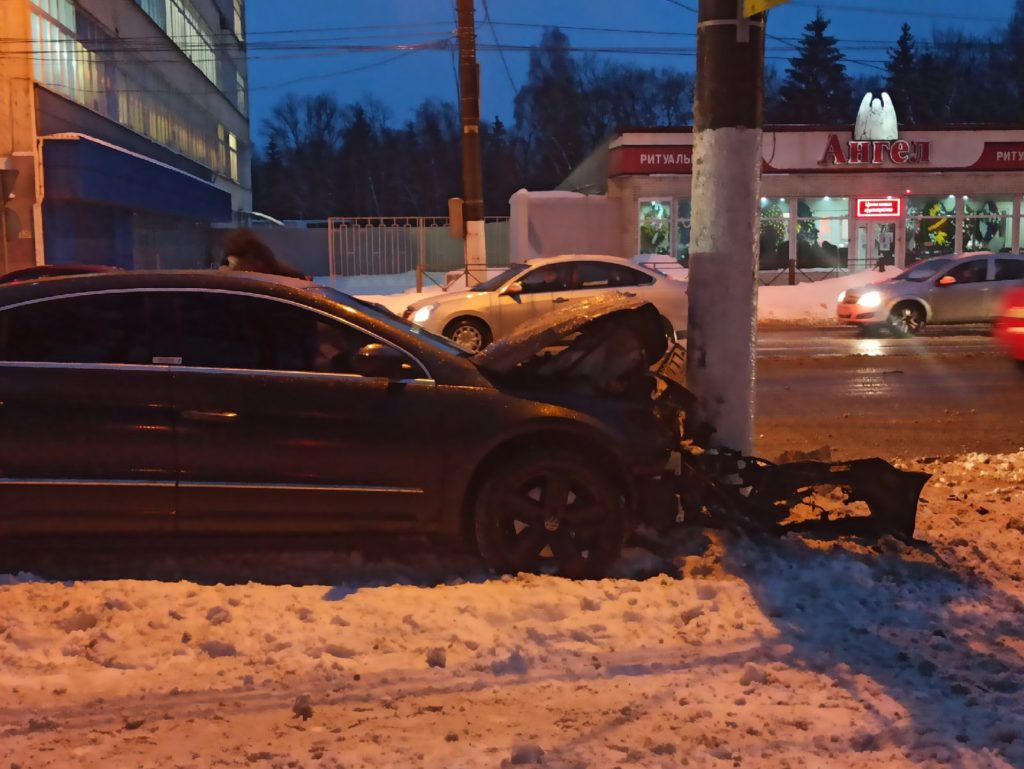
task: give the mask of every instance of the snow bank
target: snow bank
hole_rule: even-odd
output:
[[[924,491],[916,548],[889,539],[874,547],[852,540],[818,541],[796,537],[758,542],[713,531],[682,531],[659,555],[631,549],[614,578],[586,583],[534,576],[488,580],[476,566],[462,564],[438,583],[419,570],[345,559],[333,587],[308,581],[310,562],[295,558],[290,573],[303,587],[246,581],[260,569],[241,571],[227,585],[176,581],[177,566],[139,580],[42,582],[24,576],[0,581],[0,762],[3,766],[302,767],[502,767],[507,765],[681,767],[1024,767],[1024,450],[1011,455],[972,455],[907,463],[935,474]]]

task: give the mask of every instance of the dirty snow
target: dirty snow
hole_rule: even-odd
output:
[[[297,556],[285,569],[298,586],[245,581],[257,568],[219,582],[177,581],[159,561],[139,580],[52,582],[24,574],[0,578],[0,767],[501,767],[515,765],[562,767],[1024,767],[1024,449],[1017,453],[906,462],[935,474],[923,493],[916,548],[888,540],[872,547],[852,541],[815,541],[797,537],[759,542],[715,531],[680,532],[660,555],[630,549],[613,578],[583,583],[536,576],[489,578],[473,560],[441,559],[421,569],[366,562],[350,553],[330,583],[314,582],[311,562]]]

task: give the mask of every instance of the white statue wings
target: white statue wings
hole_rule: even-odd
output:
[[[897,118],[891,99],[887,93],[883,92],[880,99],[875,99],[869,91],[863,98],[859,108],[854,128],[854,139],[860,141],[892,141],[898,138]]]

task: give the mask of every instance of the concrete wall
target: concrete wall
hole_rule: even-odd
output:
[[[557,191],[553,192],[518,190],[510,199],[511,217],[510,221],[509,252],[510,261],[520,262],[530,258],[552,256],[568,253],[586,253],[631,256],[634,252],[623,250],[620,234],[622,220],[620,201],[610,196]]]

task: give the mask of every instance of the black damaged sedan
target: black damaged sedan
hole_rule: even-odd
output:
[[[551,571],[573,577],[601,576],[614,561],[640,512],[648,509],[678,435],[678,411],[659,403],[649,370],[669,346],[655,308],[618,296],[567,310],[473,355],[372,305],[312,283],[249,273],[187,272],[128,272],[48,279],[0,287],[0,535],[97,534],[417,534],[474,540],[486,562],[497,571]]]

